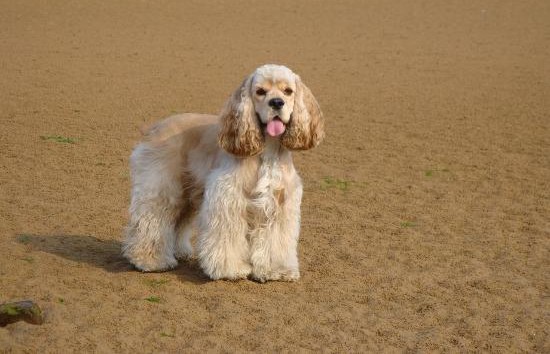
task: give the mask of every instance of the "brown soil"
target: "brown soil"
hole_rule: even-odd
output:
[[[0,302],[34,300],[45,310],[46,322],[40,327],[22,322],[0,328],[0,351],[102,352],[249,351],[305,351],[356,352],[387,350],[434,351],[549,352],[550,302],[550,1],[298,1],[261,2],[251,1],[59,1],[52,2],[2,1],[0,17]],[[119,255],[121,235],[126,222],[129,197],[128,155],[140,136],[139,127],[175,112],[217,113],[228,96],[256,66],[272,62],[285,64],[300,74],[319,100],[327,120],[327,139],[318,149],[294,155],[305,185],[300,253],[302,279],[297,283],[212,282],[205,278],[194,262],[165,273],[143,274],[133,270]],[[70,143],[55,136],[75,139]]]

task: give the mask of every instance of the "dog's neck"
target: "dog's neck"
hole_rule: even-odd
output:
[[[263,151],[260,156],[262,163],[266,163],[270,164],[276,161],[280,160],[286,151],[286,148],[280,143],[280,139],[276,138],[266,137],[265,140],[265,147]]]

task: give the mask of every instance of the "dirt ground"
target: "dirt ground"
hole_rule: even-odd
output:
[[[174,352],[178,351],[255,352],[330,352],[427,351],[550,352],[550,1],[536,1],[295,1],[262,2],[250,1],[0,1],[0,302],[33,299],[44,309],[47,322],[39,327],[21,322],[0,328],[0,352]],[[295,154],[295,162],[305,183],[300,251],[302,278],[298,283],[213,282],[204,277],[195,262],[183,263],[171,272],[146,274],[133,270],[119,254],[129,199],[128,156],[140,137],[139,127],[176,112],[218,113],[227,97],[253,69],[264,63],[283,63],[299,73],[321,103],[327,122],[327,138],[318,149]]]

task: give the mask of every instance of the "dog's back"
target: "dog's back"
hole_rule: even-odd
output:
[[[169,143],[174,138],[192,143],[202,136],[205,130],[215,128],[219,120],[218,116],[213,115],[190,113],[186,113],[182,114],[174,115],[157,122],[150,126],[145,128],[143,132],[145,142],[154,145]]]

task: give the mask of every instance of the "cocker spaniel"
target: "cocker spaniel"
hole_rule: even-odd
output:
[[[323,117],[317,101],[299,77],[286,67],[277,65],[264,65],[255,70],[230,97],[220,116],[197,114],[181,114],[170,117],[156,124],[145,133],[144,141],[135,148],[130,159],[132,182],[130,217],[123,246],[123,254],[134,266],[143,271],[161,271],[176,267],[177,259],[193,257],[192,236],[196,234],[196,255],[203,271],[212,279],[239,279],[249,277],[257,281],[277,280],[294,281],[300,277],[297,251],[300,223],[300,207],[302,195],[302,184],[293,164],[291,151],[309,149],[318,145],[324,137]]]

